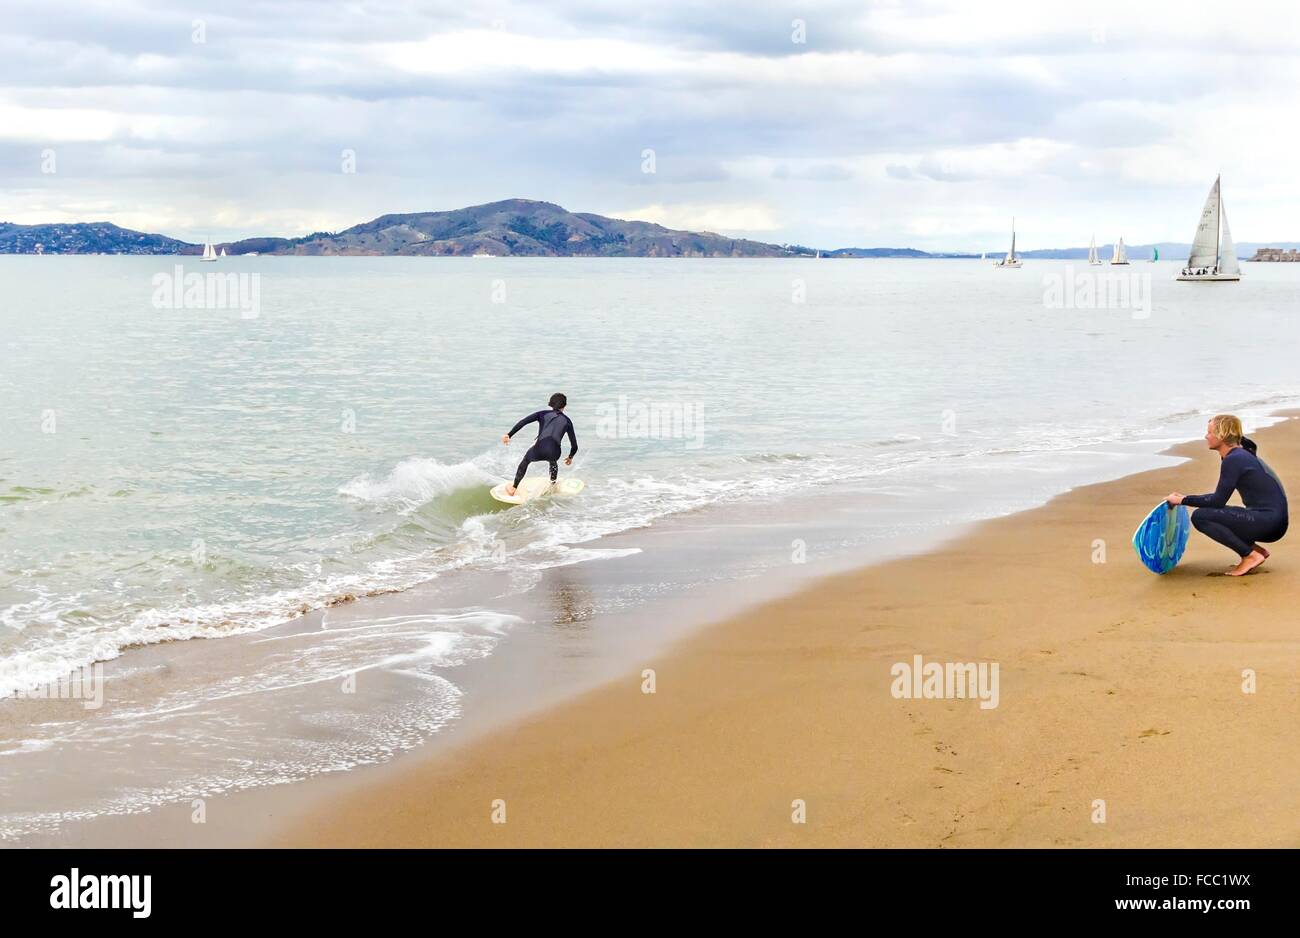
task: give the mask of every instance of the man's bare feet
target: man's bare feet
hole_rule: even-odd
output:
[[[1257,544],[1252,544],[1251,546],[1253,551],[1257,552],[1263,555],[1266,560],[1271,556],[1269,551],[1263,547]]]
[[[1259,566],[1267,559],[1265,556],[1257,551],[1252,551],[1247,557],[1243,558],[1237,566],[1228,571],[1226,575],[1236,577],[1245,575]]]

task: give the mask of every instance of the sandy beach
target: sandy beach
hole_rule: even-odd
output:
[[[274,845],[404,847],[468,846],[921,847],[1279,847],[1300,845],[1300,747],[1293,724],[1299,701],[1296,564],[1286,540],[1259,571],[1241,580],[1222,576],[1235,557],[1195,532],[1180,567],[1160,578],[1140,567],[1129,543],[1137,522],[1169,491],[1211,491],[1219,460],[1198,441],[1172,450],[1190,462],[1072,491],[1039,508],[987,522],[936,551],[835,576],[736,618],[709,626],[603,688],[435,758],[412,757],[270,838]],[[898,699],[891,693],[892,665],[927,661],[997,663],[1000,680],[995,708],[972,699]],[[1300,478],[1300,424],[1292,419],[1254,434],[1261,454],[1286,481]],[[645,671],[653,670],[654,693],[644,693]]]

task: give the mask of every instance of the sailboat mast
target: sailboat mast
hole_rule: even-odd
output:
[[[1216,268],[1221,265],[1221,242],[1222,220],[1221,176],[1221,175],[1216,177],[1216,185],[1215,189],[1216,193],[1216,250],[1215,254],[1216,262]]]

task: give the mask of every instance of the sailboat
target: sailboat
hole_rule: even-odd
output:
[[[227,257],[227,253],[225,248],[223,246],[220,253],[220,257],[224,258]]]
[[[1112,260],[1109,262],[1113,265],[1129,265],[1123,240],[1121,236],[1114,246]]]
[[[218,258],[213,246],[210,242],[205,242],[204,248],[200,260],[204,262],[215,262]]]
[[[1241,276],[1239,263],[1221,198],[1221,177],[1217,177],[1207,197],[1187,263],[1176,279],[1192,281],[1239,281]]]
[[[1095,266],[1102,264],[1098,257],[1097,248],[1094,234],[1091,240],[1089,249],[1088,260],[1089,265]]]
[[[995,263],[995,267],[1006,268],[1018,268],[1022,267],[1022,263],[1016,254],[1015,247],[1015,224],[1013,217],[1011,247],[1009,252],[1002,260]]]
[[[1159,261],[1159,254],[1158,247],[1153,247],[1153,255],[1150,262],[1155,263]]]

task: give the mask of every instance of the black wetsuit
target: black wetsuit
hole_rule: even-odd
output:
[[[1230,548],[1244,558],[1252,552],[1254,544],[1260,542],[1270,543],[1281,539],[1288,529],[1288,504],[1281,482],[1269,467],[1252,452],[1253,445],[1248,448],[1240,447],[1232,449],[1222,458],[1220,478],[1215,493],[1184,497],[1183,504],[1195,508],[1190,519],[1196,528],[1214,540]],[[1234,490],[1240,493],[1244,507],[1225,507]]]
[[[539,423],[538,437],[533,446],[527,451],[516,472],[514,487],[518,487],[532,461],[545,461],[549,463],[551,482],[557,480],[562,438],[567,435],[570,441],[569,459],[573,458],[578,449],[573,422],[564,414],[556,409],[537,412],[522,419],[509,431],[510,438],[526,425],[535,421]]]

